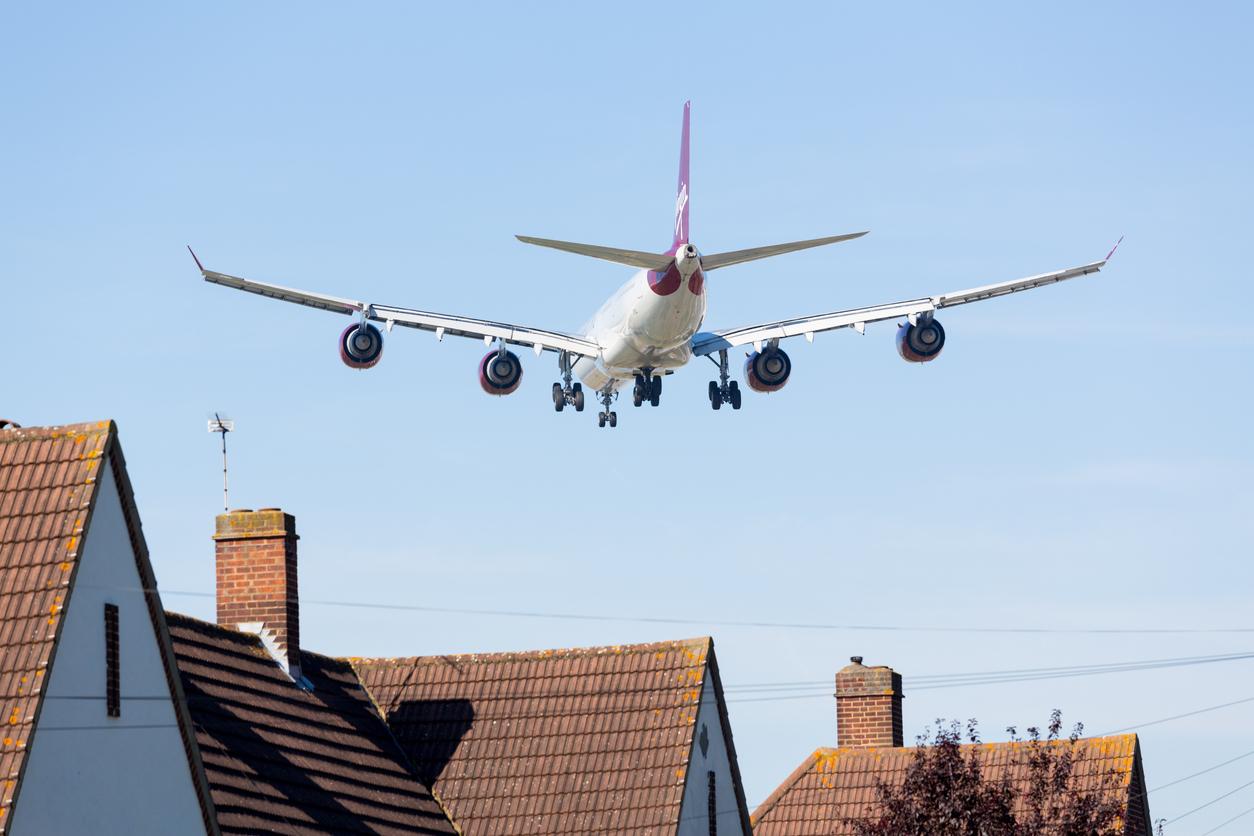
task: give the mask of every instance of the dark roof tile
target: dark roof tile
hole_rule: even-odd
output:
[[[301,672],[313,685],[311,692],[299,688],[267,653],[258,637],[172,613],[166,613],[173,646],[219,824],[224,834],[267,832],[299,833],[455,833],[439,803],[415,773],[347,663],[307,652],[301,654]]]

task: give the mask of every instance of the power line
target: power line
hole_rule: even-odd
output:
[[[999,634],[1115,635],[1134,634],[1157,635],[1184,634],[1254,634],[1254,627],[1228,628],[1070,628],[995,627],[961,626],[926,626],[737,620],[534,611],[524,610],[467,608],[303,598],[301,604],[374,610],[420,612],[437,614],[466,615],[597,622],[635,623],[801,630]],[[169,596],[214,597],[214,593],[179,590],[161,590],[160,594]]]
[[[1211,829],[1205,832],[1200,836],[1208,836],[1213,833],[1249,814],[1254,812],[1254,807],[1251,807]]]
[[[1254,779],[1233,789],[1199,806],[1168,821],[1168,825],[1174,823],[1192,814],[1208,807],[1250,786],[1254,785]]]
[[[1210,772],[1250,756],[1254,754],[1254,749],[1243,754],[1197,772],[1151,789],[1149,792],[1156,792]]]
[[[1002,672],[990,671],[929,676],[905,677],[905,690],[913,692],[935,689],[1055,679],[1150,670],[1251,659],[1254,653],[1244,652],[1231,654],[1150,660],[1052,668],[1022,669]],[[730,685],[724,688],[726,693],[756,695],[728,701],[743,702],[827,697],[831,695],[832,684],[831,680],[800,683],[758,683],[740,686]],[[820,693],[807,693],[820,688]],[[755,696],[765,693],[772,696]]]
[[[1241,699],[1204,708],[1180,714],[1105,732],[1098,736],[1106,736],[1135,730],[1172,721],[1202,714],[1241,704],[1254,702],[1254,696]]]

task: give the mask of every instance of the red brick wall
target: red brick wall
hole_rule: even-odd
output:
[[[901,676],[888,667],[864,667],[859,660],[839,671],[836,677],[838,743],[839,747],[900,747],[904,745]]]
[[[299,665],[299,605],[297,579],[297,539],[294,517],[277,509],[264,509],[257,511],[239,510],[220,515],[216,519],[215,545],[216,550],[217,620],[219,624],[234,627],[241,623],[262,622],[266,630],[272,633],[292,664]]]

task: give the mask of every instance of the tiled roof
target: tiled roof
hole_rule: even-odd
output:
[[[354,666],[422,776],[437,792],[456,823],[467,833],[518,834],[564,833],[674,834],[678,821],[697,712],[707,671],[716,678],[710,638],[652,644],[499,654],[352,660]]]
[[[424,834],[456,832],[431,792],[418,778],[348,663],[306,652],[301,654],[301,673],[314,686],[309,692],[295,685],[264,648],[259,637],[173,613],[166,613],[177,664],[222,834],[270,832],[289,834],[407,833]]]
[[[854,832],[847,820],[864,816],[878,801],[877,782],[881,780],[890,785],[902,782],[916,750],[911,748],[819,748],[752,814],[754,836],[838,836]],[[1131,734],[1082,739],[1078,743],[1076,774],[1079,788],[1100,789],[1104,776],[1113,772],[1115,780],[1111,791],[1118,793],[1118,800],[1128,811],[1128,834],[1148,834],[1149,816],[1137,735]],[[1022,760],[1026,744],[1014,742],[963,745],[964,752],[975,750],[988,777],[1009,777],[1011,781],[1026,780],[1027,769]]]
[[[24,429],[0,429],[0,710],[4,727],[0,756],[0,831],[6,831],[31,735],[39,711],[46,672],[54,652],[64,606],[96,495],[97,481],[114,428],[110,421],[48,428]]]

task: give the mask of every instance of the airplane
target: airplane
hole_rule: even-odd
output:
[[[764,394],[781,390],[792,375],[791,357],[779,346],[784,339],[801,336],[811,343],[816,334],[848,327],[862,334],[869,323],[899,320],[895,346],[904,361],[927,363],[939,357],[947,335],[934,313],[943,308],[994,298],[1096,273],[1106,264],[1119,244],[1102,260],[1072,268],[910,300],[720,330],[702,331],[707,309],[707,275],[713,270],[862,237],[865,231],[705,255],[690,240],[690,103],[683,108],[678,184],[671,247],[661,253],[614,248],[518,235],[518,241],[634,267],[638,271],[576,332],[550,330],[335,297],[242,278],[205,269],[196,254],[188,248],[206,282],[359,318],[339,335],[340,360],[353,369],[368,369],[380,362],[384,337],[375,323],[382,323],[389,334],[396,324],[435,333],[437,341],[452,336],[481,339],[490,350],[478,363],[479,384],[488,395],[505,396],[518,390],[522,377],[521,360],[509,347],[530,347],[538,357],[545,351],[556,352],[561,380],[552,385],[552,400],[557,413],[569,406],[583,412],[585,384],[601,404],[597,425],[615,427],[618,415],[612,408],[620,390],[632,383],[632,404],[659,406],[663,379],[697,357],[708,357],[718,368],[718,379],[708,382],[708,399],[714,411],[726,404],[739,411],[743,402],[738,382],[731,380],[729,351],[750,346],[742,369],[747,387]]]

